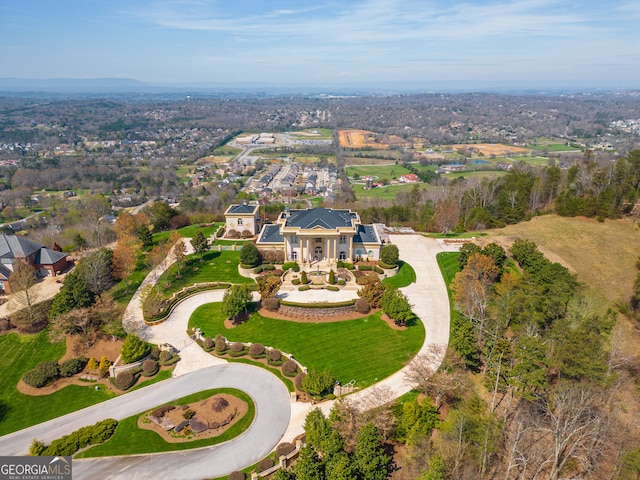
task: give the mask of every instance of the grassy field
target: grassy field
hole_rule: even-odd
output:
[[[0,391],[0,435],[4,435],[80,409],[111,398],[115,395],[101,384],[96,392],[94,383],[86,386],[71,385],[46,396],[31,396],[22,394],[15,388],[21,376],[40,362],[58,360],[65,354],[65,342],[50,343],[46,331],[36,335],[19,335],[11,333],[0,336]]]
[[[223,222],[219,222],[212,225],[201,226],[199,225],[189,225],[176,230],[183,238],[192,238],[196,231],[201,231],[206,238],[215,233],[218,228],[224,224]],[[168,240],[169,236],[172,231],[162,231],[164,232],[153,233],[153,239],[154,243]]]
[[[325,128],[313,128],[300,131],[288,132],[289,135],[297,137],[301,139],[320,140],[328,140],[333,138],[333,130]]]
[[[508,172],[501,170],[480,170],[476,171],[471,171],[455,173],[449,173],[444,175],[444,178],[452,179],[460,177],[467,179],[472,178],[494,178],[506,175]]]
[[[385,179],[390,180],[399,178],[401,175],[411,173],[401,165],[391,164],[393,165],[359,166],[350,166],[345,168],[347,175],[351,177],[355,174],[357,174],[361,177],[366,176],[371,176],[378,177],[379,181]]]
[[[407,263],[403,261],[399,261],[399,268],[397,273],[395,276],[384,279],[383,282],[384,284],[398,288],[402,288],[407,286],[416,281],[416,274],[414,269]]]
[[[587,284],[592,292],[592,298],[599,309],[603,309],[618,301],[628,299],[637,273],[634,265],[640,254],[640,229],[638,225],[624,220],[610,220],[600,223],[593,219],[560,217],[553,215],[534,217],[531,221],[487,231],[489,235],[488,241],[494,241],[509,246],[515,238],[521,237],[534,241],[550,260],[559,262],[578,274],[578,280]]]
[[[224,316],[221,311],[221,302],[200,306],[193,314],[189,322],[189,327],[200,327],[205,334],[213,337],[217,334],[222,334],[231,341],[258,342],[294,355],[296,359],[309,368],[327,369],[343,384],[355,379],[359,386],[364,387],[399,370],[408,359],[417,352],[424,340],[425,332],[422,323],[418,322],[404,331],[391,329],[380,317],[379,313],[360,319],[328,323],[303,323],[265,318],[255,312],[247,322],[228,330],[224,325]]]
[[[427,188],[426,184],[415,184],[403,184],[391,185],[384,187],[379,187],[368,190],[365,190],[364,185],[354,184],[352,188],[358,199],[368,198],[376,198],[390,200],[394,199],[398,193],[405,191],[411,191],[416,185],[421,188]]]
[[[249,407],[247,414],[222,434],[216,437],[179,443],[168,443],[155,432],[138,428],[137,423],[138,415],[130,417],[120,421],[112,438],[103,444],[88,449],[78,454],[76,458],[86,458],[151,453],[177,451],[204,447],[218,444],[227,441],[240,435],[249,428],[255,417],[255,405],[252,399],[245,393],[235,389],[226,388],[207,390],[182,398],[170,403],[175,406],[199,401],[221,393],[229,393],[239,398],[247,403]]]

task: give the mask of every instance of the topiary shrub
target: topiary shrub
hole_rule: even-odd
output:
[[[240,252],[240,263],[251,267],[255,267],[260,264],[261,258],[260,253],[254,243],[249,242],[244,244]]]
[[[295,285],[299,285],[301,283],[299,278],[296,278],[292,280],[292,284]]]
[[[298,288],[298,291],[306,291],[311,289],[312,288],[308,285],[303,285]]]
[[[365,314],[369,313],[371,309],[369,304],[367,300],[364,298],[358,298],[355,304],[355,308],[356,312],[361,314]]]
[[[380,260],[386,264],[396,266],[399,260],[399,251],[397,245],[384,245],[380,250]]]
[[[306,284],[309,283],[309,280],[308,280],[306,271],[302,271],[300,277],[300,281],[302,284]]]
[[[85,367],[88,361],[86,357],[81,356],[79,357],[73,358],[65,361],[60,364],[59,368],[60,376],[65,377],[69,377],[73,375],[81,372]]]
[[[32,369],[28,371],[23,375],[22,379],[26,384],[36,388],[41,388],[53,382],[59,378],[60,374],[59,365],[55,362],[41,362]]]
[[[282,266],[282,271],[286,271],[290,269],[294,271],[292,272],[299,272],[300,268],[297,262],[285,262]]]
[[[89,371],[93,371],[98,369],[99,367],[99,363],[96,358],[92,357],[91,356],[89,360],[87,363],[86,367]]]
[[[267,470],[271,468],[275,465],[273,459],[269,458],[265,458],[259,462],[257,467],[257,471],[260,472]]]
[[[369,265],[358,265],[358,270],[361,271],[371,271],[373,270],[373,266]]]
[[[226,408],[229,406],[229,402],[224,398],[219,396],[213,399],[212,403],[212,407],[215,412],[221,412]]]
[[[270,297],[262,300],[262,304],[264,308],[268,311],[273,312],[278,311],[280,306],[280,302],[278,298],[274,297]]]
[[[259,343],[255,343],[250,346],[249,352],[250,356],[254,358],[261,358],[263,357],[265,353],[265,346]]]
[[[343,286],[347,283],[346,282],[344,279],[340,279],[337,281],[337,285],[342,286]]]
[[[215,344],[215,351],[218,353],[223,353],[227,351],[228,349],[228,345],[226,341],[224,339],[220,338],[221,339],[216,339]]]
[[[285,375],[291,377],[295,376],[298,370],[298,366],[297,363],[292,360],[287,360],[282,366],[282,370]]]
[[[275,450],[276,455],[278,458],[282,456],[286,456],[287,455],[295,450],[295,446],[292,444],[288,442],[283,442],[278,445]]]
[[[159,356],[159,360],[162,362],[166,362],[171,359],[171,354],[168,350],[164,350],[160,352]]]
[[[228,477],[228,480],[245,480],[246,477],[244,472],[237,471],[231,472]]]
[[[208,351],[210,351],[215,345],[215,341],[210,337],[206,337],[203,342],[203,348]]]
[[[150,376],[156,374],[158,371],[158,364],[155,360],[151,359],[150,359],[143,361],[142,367],[142,371],[145,376]]]
[[[118,373],[116,377],[115,382],[120,389],[125,390],[131,387],[135,381],[134,375],[129,371],[123,371]]]
[[[241,352],[244,350],[244,345],[240,342],[235,342],[231,344],[230,349],[231,351],[236,353]]]
[[[151,350],[150,355],[151,358],[155,360],[158,360],[160,355],[160,350],[158,346],[154,345]]]
[[[269,352],[269,360],[273,362],[277,362],[281,361],[282,357],[281,351],[277,349],[271,349]]]
[[[336,282],[335,273],[332,268],[329,273],[328,282],[330,285],[334,285]]]
[[[262,266],[264,271],[275,271],[276,269],[275,265],[270,264],[266,264]]]
[[[303,383],[304,385],[304,379],[307,375],[303,372],[299,372],[295,377],[294,380],[294,384],[296,389],[302,391],[304,390]]]
[[[333,285],[328,285],[326,288],[327,290],[332,291],[338,291],[341,289],[337,286]]]

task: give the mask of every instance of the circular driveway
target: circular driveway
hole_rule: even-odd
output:
[[[289,424],[291,413],[289,392],[278,378],[259,367],[235,363],[207,367],[178,377],[166,380],[70,414],[0,438],[0,451],[4,455],[26,455],[33,437],[48,443],[83,426],[92,424],[105,418],[123,419],[165,403],[203,390],[215,388],[236,388],[249,394],[256,405],[255,420],[249,429],[237,438],[219,445],[192,450],[168,453],[91,459],[78,459],[73,461],[73,479],[141,479],[194,480],[225,475],[234,470],[241,469],[264,458],[280,441]]]

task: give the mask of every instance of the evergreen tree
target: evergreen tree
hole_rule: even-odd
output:
[[[209,245],[208,241],[200,230],[196,231],[191,240],[191,244],[196,254],[203,254],[209,249]]]
[[[385,453],[380,437],[375,426],[371,423],[367,423],[361,427],[356,444],[354,455],[354,463],[359,476],[362,480],[383,480],[388,479],[391,457]]]
[[[69,274],[65,278],[63,286],[59,292],[55,296],[49,314],[50,318],[63,314],[75,308],[82,308],[91,306],[95,299],[94,295],[88,288],[83,277],[79,271],[75,270]]]
[[[297,480],[325,480],[325,477],[322,464],[315,451],[310,446],[303,446],[300,452],[294,468],[295,475]]]
[[[153,244],[153,237],[148,225],[142,223],[137,226],[135,232],[138,239],[143,248],[150,248]]]
[[[223,297],[222,308],[223,314],[229,319],[233,319],[244,310],[245,312],[249,303],[252,300],[250,288],[246,285],[233,285],[230,289],[226,291]]]

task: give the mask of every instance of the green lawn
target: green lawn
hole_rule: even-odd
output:
[[[384,187],[379,187],[368,190],[365,190],[364,185],[358,184],[352,184],[351,186],[356,195],[357,199],[361,199],[367,197],[377,198],[390,200],[394,199],[398,193],[405,191],[411,191],[414,187],[423,188],[427,188],[428,184],[415,183],[413,184],[404,184],[392,185]]]
[[[457,252],[443,252],[438,254],[437,255],[437,261],[446,284],[448,286],[455,276],[460,270],[458,261],[459,253]]]
[[[238,272],[238,268],[240,255],[240,250],[234,251],[229,250],[220,252],[214,251],[209,251],[202,255],[189,255],[182,265],[173,264],[168,271],[169,287],[164,289],[165,278],[164,274],[159,281],[164,295],[169,295],[195,283],[214,282],[227,282],[241,284],[254,284],[253,279],[241,276]],[[181,278],[175,278],[180,269]]]
[[[43,396],[35,396],[23,395],[17,390],[16,386],[23,373],[29,370],[39,363],[45,361],[57,361],[65,354],[65,342],[50,343],[46,331],[36,335],[22,336],[11,333],[0,336],[0,391],[0,435],[4,435],[95,404],[113,397],[115,395],[103,386],[99,384],[99,390],[95,391],[95,384],[89,383],[85,386],[70,385],[54,393]]]
[[[403,331],[391,329],[380,317],[379,313],[360,319],[328,323],[302,323],[266,318],[254,312],[247,322],[230,329],[224,327],[224,316],[221,311],[221,303],[212,303],[199,307],[191,316],[188,327],[200,327],[206,335],[213,337],[217,334],[222,334],[231,341],[258,342],[268,346],[277,348],[292,355],[308,368],[327,369],[343,384],[355,379],[359,386],[364,387],[399,370],[409,358],[417,353],[424,340],[425,332],[421,321]]]
[[[288,132],[290,135],[299,137],[301,139],[317,140],[319,139],[324,140],[333,139],[333,130],[326,128],[312,128],[310,129],[306,129],[301,131]],[[300,132],[315,133],[311,136],[307,135],[300,135]]]
[[[255,417],[255,404],[249,395],[237,389],[226,388],[206,390],[169,403],[175,406],[199,401],[218,394],[225,393],[231,394],[248,403],[248,413],[222,434],[216,437],[179,443],[168,443],[155,432],[138,428],[137,424],[138,414],[120,421],[112,438],[103,444],[93,447],[78,454],[76,458],[86,458],[138,454],[177,451],[204,447],[218,444],[232,439],[240,435],[250,427]]]
[[[407,286],[416,281],[416,274],[414,269],[407,263],[403,261],[399,261],[399,268],[397,273],[395,276],[384,279],[383,282],[386,285],[392,286],[396,288],[402,288]]]
[[[221,221],[212,225],[203,226],[197,225],[189,225],[176,230],[183,238],[192,238],[196,231],[201,231],[206,238],[215,233],[218,228],[224,224]],[[169,236],[172,231],[164,231],[153,234],[153,240],[155,245],[160,241],[164,241],[168,240]]]
[[[160,370],[156,375],[146,380],[144,380],[127,391],[133,391],[170,378],[174,368],[173,366],[172,368],[164,370]]]
[[[351,177],[357,173],[360,177],[367,176],[372,176],[377,177],[381,180],[385,179],[390,180],[397,178],[404,174],[411,173],[401,165],[391,164],[393,165],[359,166],[349,166],[345,168],[347,175]],[[366,159],[363,159],[363,163],[366,163]]]

